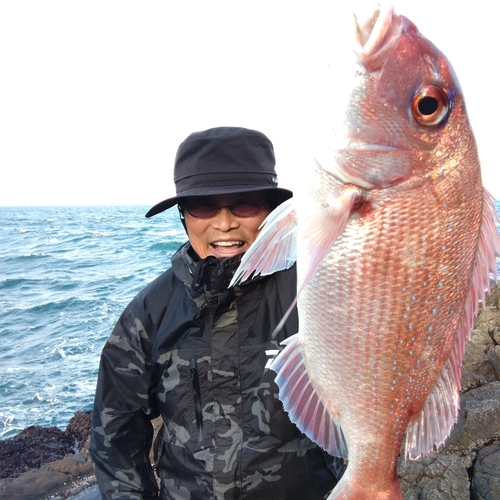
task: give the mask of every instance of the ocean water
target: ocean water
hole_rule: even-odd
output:
[[[57,426],[64,430],[76,410],[91,410],[101,349],[123,309],[138,291],[169,267],[171,256],[187,238],[174,208],[149,220],[143,216],[149,207],[133,206],[121,207],[0,207],[0,438],[12,437],[30,425]],[[495,203],[500,215],[500,202]]]
[[[187,237],[174,209],[147,220],[144,216],[149,207],[133,206],[121,207],[0,207],[0,438],[11,437],[30,425],[57,426],[64,430],[75,411],[91,409],[96,381],[100,351],[123,309],[140,289],[170,266],[170,257]]]

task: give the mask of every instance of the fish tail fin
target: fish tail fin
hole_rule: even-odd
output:
[[[286,347],[271,364],[271,369],[277,372],[276,381],[279,388],[280,398],[285,409],[289,414],[290,420],[306,435],[313,441],[317,443],[331,455],[339,457],[347,458],[347,447],[340,426],[331,416],[313,387],[306,370],[299,340],[299,333],[290,337],[283,342]]]
[[[376,496],[376,500],[403,500],[402,492],[398,478],[395,471],[391,483],[383,489],[378,489],[374,490],[374,486],[362,478],[358,478],[349,473],[349,466],[346,472],[326,500],[344,500],[348,499],[363,500],[372,500]]]

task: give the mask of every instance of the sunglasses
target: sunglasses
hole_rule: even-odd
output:
[[[226,208],[234,215],[238,217],[247,218],[257,216],[261,211],[263,206],[267,204],[267,201],[263,202],[253,201],[237,201],[230,205],[224,205],[222,206],[214,202],[206,201],[193,201],[182,207],[182,210],[186,210],[192,217],[203,219],[207,219],[215,217],[220,212],[222,208]]]

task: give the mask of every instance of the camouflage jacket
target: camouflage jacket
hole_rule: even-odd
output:
[[[280,341],[296,332],[298,325],[297,312],[293,313],[275,340],[270,336],[295,296],[295,269],[260,278],[228,290],[227,285],[239,262],[239,258],[225,259],[209,258],[195,263],[191,258],[186,244],[173,256],[171,268],[140,292],[124,311],[102,352],[94,409],[91,439],[91,454],[102,497],[106,499],[124,499],[227,500],[244,499],[267,500],[312,500],[324,498],[337,482],[327,463],[328,457],[290,422],[279,400],[273,372],[268,369],[269,360],[278,351]],[[164,424],[155,445],[156,470],[160,480],[159,492],[148,455],[151,445],[153,432],[150,420],[160,414]]]

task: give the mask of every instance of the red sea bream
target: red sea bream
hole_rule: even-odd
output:
[[[390,8],[377,12],[366,22],[356,24],[358,65],[341,130],[336,131],[337,144],[327,161],[316,160],[312,169],[304,175],[304,187],[270,215],[256,242],[245,256],[236,280],[245,280],[253,274],[268,274],[297,262],[299,278],[298,297],[300,332],[290,339],[273,364],[282,402],[298,427],[332,454],[348,458],[347,470],[329,499],[371,500],[402,499],[396,466],[402,443],[407,458],[419,459],[443,445],[458,417],[461,364],[464,350],[480,302],[489,288],[490,272],[496,277],[496,256],[500,256],[500,242],[495,225],[496,214],[489,194],[483,189],[476,146],[459,84],[448,60],[410,21]]]

